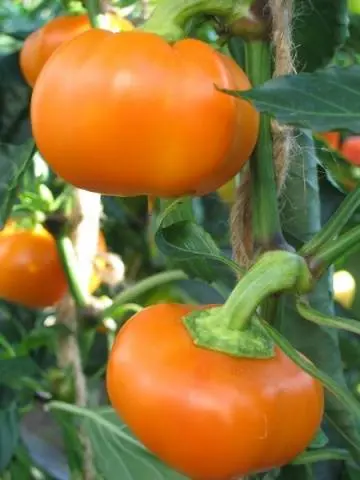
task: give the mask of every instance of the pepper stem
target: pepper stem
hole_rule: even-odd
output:
[[[91,26],[94,28],[98,28],[100,27],[100,23],[99,16],[102,12],[101,5],[99,0],[86,0],[85,2]]]
[[[251,319],[257,308],[261,302],[271,295],[286,290],[293,290],[298,293],[306,293],[310,291],[312,287],[312,277],[304,259],[293,253],[281,251],[268,252],[261,256],[257,262],[240,281],[229,297],[223,307],[224,314],[227,318],[229,328],[235,330],[245,330],[248,326]]]
[[[189,20],[199,14],[207,14],[226,18],[230,22],[236,19],[248,16],[252,0],[240,0],[236,1],[232,0],[159,0],[156,8],[152,16],[145,23],[141,28],[143,31],[154,32],[163,37],[170,42],[175,42],[184,37],[184,30]]]
[[[230,355],[257,358],[268,358],[274,355],[274,345],[270,337],[256,319],[255,313],[260,303],[270,295],[286,290],[290,290],[300,294],[308,293],[311,289],[313,283],[311,274],[304,259],[294,253],[283,251],[274,251],[263,254],[257,262],[242,278],[224,305],[205,310],[195,311],[184,317],[184,324],[196,345],[226,353]]]

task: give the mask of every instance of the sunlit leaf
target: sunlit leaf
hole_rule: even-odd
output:
[[[265,112],[276,118],[279,122],[320,132],[338,129],[347,129],[353,132],[360,132],[360,91],[358,87],[360,76],[360,66],[356,65],[347,68],[333,67],[311,73],[303,73],[275,78],[260,86],[247,91],[237,92],[225,91],[230,94],[251,101],[260,112]]]

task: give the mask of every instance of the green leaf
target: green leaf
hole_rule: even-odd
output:
[[[289,464],[282,468],[280,473],[279,480],[315,480],[311,466],[312,465],[293,465]]]
[[[27,166],[34,152],[34,143],[30,140],[22,145],[0,144],[0,224],[0,228],[3,227],[17,198],[19,184]]]
[[[195,222],[195,216],[193,206],[193,201],[191,198],[184,197],[174,200],[164,200],[160,199],[160,209],[161,213],[157,219],[157,228],[164,228],[172,225],[178,222],[184,221]]]
[[[167,206],[159,218],[158,227],[155,236],[156,243],[160,251],[170,259],[172,264],[179,266],[192,277],[197,277],[210,283],[217,281],[231,272],[238,274],[243,273],[238,265],[229,258],[222,254],[218,247],[210,235],[199,225],[192,221],[192,215],[181,200],[176,200]]]
[[[350,15],[349,34],[349,36],[346,42],[345,47],[348,49],[353,50],[358,53],[360,53],[360,15]]]
[[[171,470],[163,464],[142,446],[129,432],[125,426],[119,419],[112,408],[107,407],[94,410],[84,409],[71,405],[60,402],[53,402],[48,406],[52,409],[63,410],[83,418],[83,425],[91,442],[97,467],[104,480],[137,480],[141,479],[152,480],[185,480],[185,477]]]
[[[359,356],[360,348],[360,338],[345,331],[341,331],[339,335],[340,346],[344,368],[347,369],[353,368],[360,372],[360,354]]]
[[[282,209],[282,218],[284,230],[290,242],[298,248],[311,238],[318,232],[321,226],[321,216],[319,198],[319,192],[315,153],[312,136],[309,132],[298,132],[297,136],[298,148],[295,155],[292,159],[284,196],[286,200]],[[338,331],[305,321],[297,313],[292,299],[287,299],[282,322],[277,325],[283,335],[291,342],[294,347],[305,355],[343,388],[347,388],[344,376],[342,361],[340,353]],[[343,446],[343,442],[339,442],[338,433],[350,449],[355,458],[360,459],[360,437],[358,425],[355,416],[331,395],[326,395],[326,424],[331,426],[326,432],[331,439]],[[334,314],[329,276],[324,276],[317,285],[309,300],[316,309],[326,315],[330,316]]]
[[[10,462],[15,451],[18,445],[19,439],[19,427],[17,411],[15,402],[0,410],[0,473],[2,473],[7,467]]]
[[[332,67],[312,73],[301,73],[297,75],[289,75],[275,78],[258,87],[242,92],[224,91],[236,97],[244,98],[252,102],[259,111],[267,113],[273,116],[281,123],[311,129],[318,132],[340,129],[347,129],[353,132],[360,132],[360,91],[358,87],[360,75],[360,66],[356,65],[348,68]]]
[[[269,471],[268,472],[255,474],[251,475],[251,480],[277,480],[279,477],[281,470],[279,469],[273,469]]]
[[[30,87],[26,83],[19,68],[19,52],[0,58],[0,104],[1,108],[0,125],[0,142],[15,145],[20,145],[28,141],[31,137],[31,130],[29,118],[29,108],[31,93]]]
[[[311,451],[305,452],[299,455],[296,459],[291,462],[294,465],[304,465],[309,464],[331,460],[350,460],[350,455],[347,450],[334,448],[327,449],[320,449],[315,451]]]
[[[19,67],[19,52],[0,58],[0,107],[1,111],[0,124],[0,229],[5,222],[16,199],[18,185],[34,151],[34,144],[31,138],[31,131],[29,117],[29,107],[31,90],[24,80]]]
[[[323,448],[328,444],[329,440],[328,438],[322,429],[321,430],[320,428],[315,437],[312,441],[309,447],[311,449],[318,449]]]
[[[213,282],[219,278],[219,270],[223,264],[229,267],[235,272],[240,273],[240,268],[230,259],[222,254],[210,235],[200,226],[189,222],[177,222],[170,226],[157,231],[156,238],[156,242],[162,253],[170,257],[172,261],[179,265],[190,275],[194,277],[198,277],[209,282]],[[214,268],[213,264],[209,263],[209,259],[218,263],[218,269]]]
[[[83,451],[82,446],[79,441],[79,429],[77,419],[75,416],[69,416],[66,412],[58,411],[53,411],[53,417],[57,424],[59,425],[64,444],[64,451],[68,465],[75,479],[80,477],[83,466]]]
[[[341,480],[358,480],[360,477],[360,469],[355,465],[348,463],[346,465],[346,474],[344,474]]]
[[[46,346],[54,351],[60,336],[62,338],[68,336],[71,332],[69,328],[63,324],[56,324],[50,327],[42,326],[32,330],[29,333],[22,341],[17,348],[17,352],[21,351],[22,353],[27,354],[32,350],[38,349],[43,346]]]
[[[26,377],[33,377],[39,374],[39,368],[30,357],[24,356],[19,356],[17,357],[8,358],[4,359],[0,359],[0,385],[12,386],[12,388],[21,387],[20,379]]]
[[[337,48],[344,43],[347,33],[348,18],[347,17],[347,0],[295,0],[292,30],[293,32],[293,41],[295,48],[295,56],[296,66],[298,71],[313,71],[326,65],[333,57]]]

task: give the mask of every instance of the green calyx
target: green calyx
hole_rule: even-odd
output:
[[[274,251],[263,254],[256,263],[241,279],[223,306],[205,310],[193,312],[184,318],[184,323],[196,345],[240,357],[269,358],[274,355],[274,344],[262,326],[256,319],[256,314],[260,304],[271,295],[284,291],[293,292],[300,295],[307,293],[313,288],[313,277],[304,259],[295,253],[283,251]]]
[[[195,311],[184,317],[184,323],[194,342],[198,346],[225,353],[232,356],[264,359],[274,357],[275,353],[274,348],[274,343],[255,317],[250,320],[247,330],[234,330],[226,327],[227,323],[226,314],[223,307],[216,307],[208,310]]]
[[[185,37],[184,31],[189,20],[198,15],[205,14],[212,15],[224,18],[227,23],[231,23],[237,19],[248,16],[252,0],[159,0],[156,8],[153,14],[150,18],[140,29],[144,31],[156,33],[160,35],[170,42],[175,42]]]

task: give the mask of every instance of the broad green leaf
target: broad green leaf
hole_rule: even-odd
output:
[[[29,118],[29,106],[31,90],[25,82],[20,71],[19,64],[19,55],[16,53],[0,58],[0,105],[1,109],[0,126],[0,228],[4,224],[9,214],[16,197],[18,184],[33,153],[34,145],[31,139],[31,132]]]
[[[240,65],[243,69],[245,66],[245,44],[244,40],[239,37],[233,37],[229,39],[228,44],[228,48],[231,55],[238,65]]]
[[[131,442],[132,437],[123,424],[117,418],[116,414],[110,409],[104,409],[96,413],[101,417],[103,422],[91,421],[87,420],[85,427],[91,441],[99,470],[105,478],[105,480],[118,480],[119,477],[125,480],[135,480],[143,478],[149,480],[180,480],[186,478],[171,470],[161,463],[147,451]],[[119,432],[121,430],[124,436],[128,436],[129,440],[125,441],[115,434],[111,434],[106,427],[107,424],[113,425]]]
[[[347,463],[345,467],[346,469],[346,474],[344,474],[341,480],[358,480],[360,477],[360,469],[356,466],[352,464],[348,463]]]
[[[199,277],[211,283],[219,278],[219,273],[214,266],[209,260],[218,263],[218,271],[224,265],[228,266],[235,272],[240,273],[239,267],[230,259],[222,254],[210,235],[200,226],[194,223],[188,222],[177,222],[168,227],[158,230],[156,236],[156,240],[158,247],[164,254],[169,256],[173,262],[178,264],[193,277]]]
[[[21,352],[27,354],[31,351],[39,348],[45,346],[53,350],[57,349],[57,343],[59,338],[67,336],[71,333],[69,328],[62,324],[56,324],[50,327],[42,326],[32,330],[29,333],[22,341],[17,348],[17,352]]]
[[[160,200],[160,210],[161,212],[157,219],[158,228],[163,228],[168,227],[178,222],[184,221],[195,222],[195,215],[193,206],[193,202],[191,198],[183,197],[185,198],[179,198],[175,200]]]
[[[125,426],[119,419],[112,408],[108,407],[102,408],[96,410],[84,409],[71,405],[60,402],[53,402],[49,407],[55,410],[63,410],[77,416],[83,420],[83,425],[92,445],[96,464],[102,479],[107,480],[137,480],[141,479],[152,480],[185,480],[185,477],[168,468],[146,450],[144,446],[133,437]]]
[[[36,480],[51,480],[39,467],[34,465],[34,462],[26,448],[21,442],[18,446],[14,454],[12,460],[9,466],[4,475],[4,480],[7,478],[10,480],[14,479],[29,479],[32,474]]]
[[[283,226],[289,240],[298,247],[311,238],[321,228],[321,220],[315,151],[310,133],[300,131],[297,136],[299,147],[296,154],[292,159],[286,187],[284,194],[285,203],[282,212]],[[289,298],[286,303],[282,322],[278,326],[281,332],[292,344],[295,348],[306,355],[320,369],[328,375],[345,390],[346,386],[341,360],[338,334],[337,330],[310,323],[302,319],[296,312],[294,302]],[[360,439],[359,426],[353,414],[331,395],[326,394],[326,411],[327,427],[330,423],[330,430],[326,429],[327,434],[331,440],[338,441],[336,433],[340,434],[355,457],[360,460]],[[318,284],[310,298],[311,305],[324,314],[330,316],[334,314],[330,288],[329,277],[324,276]]]
[[[289,465],[282,468],[279,476],[279,480],[315,480],[311,466],[303,465]]]
[[[66,455],[67,464],[72,474],[74,479],[79,478],[83,467],[83,452],[82,446],[79,441],[79,426],[77,421],[77,417],[73,416],[61,411],[52,411],[52,417],[60,429],[64,445],[62,454]],[[57,459],[61,465],[61,457]],[[55,458],[57,457],[53,454]]]
[[[342,357],[345,369],[349,369],[354,368],[360,371],[360,354],[359,356],[360,348],[360,338],[347,332],[343,331],[339,333],[339,338]]]
[[[347,0],[294,0],[294,9],[292,29],[293,35],[293,43],[295,47],[295,56],[296,66],[298,71],[313,71],[326,65],[333,57],[337,48],[346,41],[348,21],[347,14]]]
[[[25,377],[33,377],[39,374],[39,368],[30,357],[24,356],[19,356],[3,359],[5,358],[0,359],[0,385],[10,386],[13,388],[20,387],[22,386],[20,380]]]
[[[62,3],[51,0],[43,0],[39,2],[33,2],[17,4],[16,2],[11,2],[10,7],[8,2],[8,8],[3,10],[5,12],[1,15],[2,11],[0,9],[0,25],[1,31],[18,39],[23,40],[33,31],[41,27],[45,23],[46,23],[54,16],[64,11],[64,6]],[[2,7],[6,0],[1,0],[0,6]]]
[[[193,277],[202,279],[210,283],[223,281],[225,278],[225,283],[231,281],[233,273],[240,274],[241,270],[239,266],[229,258],[223,255],[210,234],[205,231],[202,226],[195,223],[193,211],[189,208],[189,202],[181,199],[166,204],[158,219],[155,241],[160,251],[167,256],[171,264],[181,267],[187,273]]]
[[[24,80],[19,67],[19,52],[0,58],[0,104],[1,108],[0,125],[0,142],[15,145],[20,145],[28,141],[31,137],[31,131],[29,117],[29,109],[31,90]]]
[[[15,402],[4,408],[0,409],[0,473],[2,473],[7,467],[10,462],[15,451],[18,445],[19,439],[19,429],[18,416]]]
[[[258,87],[242,92],[225,91],[235,96],[244,98],[252,102],[260,112],[265,112],[276,118],[279,122],[320,132],[338,129],[347,129],[353,132],[360,132],[360,91],[358,86],[360,77],[360,66],[356,65],[348,68],[331,67],[311,73],[301,73],[297,75],[289,75],[275,78]]]
[[[322,429],[320,429],[317,433],[315,437],[311,443],[309,447],[311,449],[318,449],[323,448],[328,444],[329,440],[328,438]]]
[[[19,183],[31,158],[34,151],[34,146],[31,140],[22,145],[0,144],[0,228],[3,227],[7,219],[16,200],[18,191]]]

